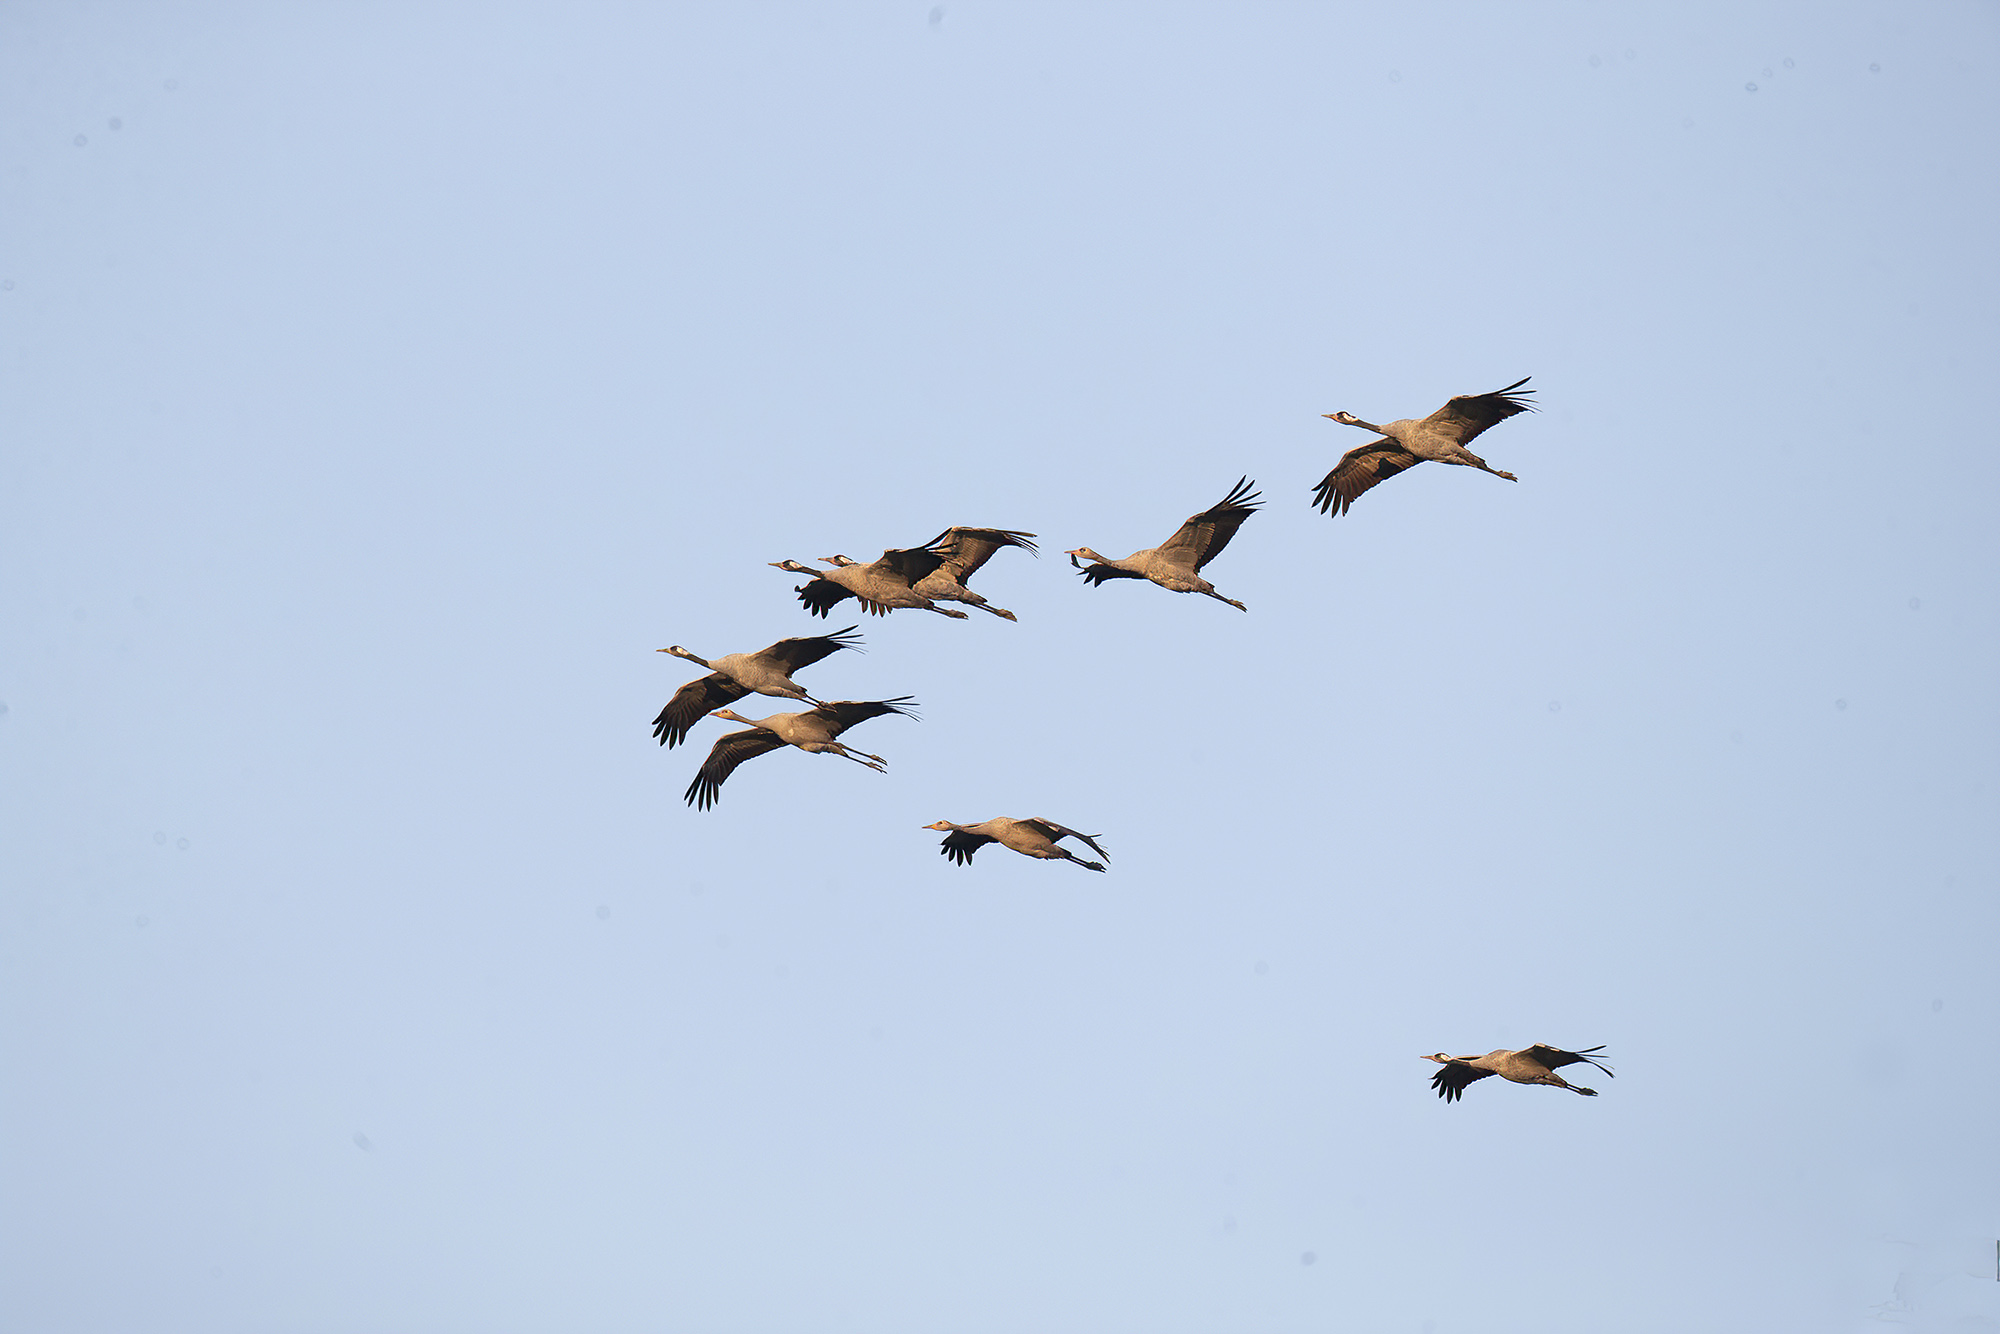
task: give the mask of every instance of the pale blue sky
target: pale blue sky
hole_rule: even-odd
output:
[[[29,1334],[651,1331],[1626,1331],[2000,1328],[1995,824],[1994,367],[2000,22],[1992,5],[1085,5],[976,2],[927,6],[15,4],[0,12],[1,623],[0,960],[0,1327]],[[722,723],[662,752],[648,721],[692,669],[657,647],[721,655],[820,630],[767,562],[915,543],[954,523],[1036,531],[1045,555],[1002,554],[977,583],[1021,622],[896,614],[806,676],[822,698],[918,697],[923,714],[856,733],[889,774],[789,752],[747,765],[699,815],[680,796]],[[1406,417],[1531,374],[1544,410],[1495,427],[1478,448],[1520,484],[1429,466],[1324,519],[1309,490],[1358,435],[1319,416]],[[1250,613],[1132,583],[1085,588],[1060,553],[1147,547],[1248,473],[1267,503],[1208,574]],[[1420,1052],[1606,1044],[1598,1099],[1486,1082],[1441,1105]],[[922,824],[1043,814],[1104,837],[1106,876],[989,851],[958,869]]]

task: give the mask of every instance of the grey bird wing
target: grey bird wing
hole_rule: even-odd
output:
[[[1444,1064],[1432,1075],[1431,1084],[1441,1098],[1449,1103],[1462,1097],[1464,1089],[1471,1083],[1490,1076],[1494,1072],[1463,1063],[1463,1059],[1454,1059],[1450,1063]]]
[[[950,530],[920,547],[885,550],[872,567],[914,586],[946,563],[949,550],[945,540]]]
[[[811,711],[833,722],[835,735],[863,721],[888,714],[916,718],[914,698],[906,696],[884,701],[831,701]]]
[[[1243,523],[1257,510],[1259,492],[1254,491],[1246,475],[1220,503],[1190,517],[1158,551],[1198,570],[1222,551]]]
[[[1525,397],[1537,391],[1520,389],[1531,377],[1525,377],[1513,385],[1485,394],[1455,396],[1425,420],[1428,424],[1453,434],[1459,444],[1464,445],[1492,426],[1512,416],[1537,410]]]
[[[1336,516],[1346,513],[1356,498],[1379,483],[1424,461],[1388,437],[1380,437],[1348,451],[1314,490],[1315,503],[1322,513]]]
[[[961,586],[1002,547],[1021,547],[1032,555],[1038,555],[1038,547],[1031,539],[1038,535],[1032,533],[994,528],[951,527],[927,546],[944,551],[942,565]]]
[[[1587,1063],[1614,1077],[1614,1073],[1593,1055],[1603,1050],[1603,1045],[1577,1051],[1571,1051],[1538,1044],[1526,1050],[1524,1054],[1551,1070],[1578,1063]]]
[[[719,671],[685,684],[679,689],[653,722],[654,736],[665,747],[672,748],[685,739],[692,727],[706,714],[741,699],[751,692]]]
[[[1096,841],[1096,836],[1088,835],[1066,827],[1044,817],[1033,817],[1023,822],[1037,828],[1046,837],[1053,841],[1066,837],[1075,837],[1090,847],[1099,855],[1109,860],[1111,855]]]
[[[851,626],[841,631],[821,636],[787,638],[771,645],[760,654],[782,665],[788,675],[823,659],[836,651],[848,648],[859,650],[860,637],[856,632],[859,627]]]
[[[699,809],[707,809],[717,802],[721,785],[740,764],[786,745],[774,732],[760,726],[725,735],[717,741],[685,793],[685,801]]]

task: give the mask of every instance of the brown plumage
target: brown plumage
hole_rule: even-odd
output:
[[[1013,612],[990,605],[984,597],[965,587],[971,575],[1003,547],[1018,547],[1035,556],[1039,551],[1032,539],[1037,534],[993,528],[952,527],[919,548],[885,550],[881,559],[909,581],[915,594],[936,600],[965,603],[1013,622],[1018,619]]]
[[[791,560],[770,563],[775,568],[809,576],[811,581],[794,589],[803,605],[814,615],[827,618],[833,606],[850,596],[857,598],[867,613],[880,616],[899,609],[925,609],[953,619],[968,619],[966,613],[936,605],[932,598],[916,593],[911,583],[884,554],[885,558],[863,565],[843,556],[821,558],[833,564],[834,568],[820,571]]]
[[[1518,1050],[1498,1049],[1481,1056],[1449,1056],[1442,1052],[1421,1058],[1439,1063],[1443,1067],[1432,1076],[1432,1086],[1447,1103],[1459,1099],[1468,1084],[1495,1074],[1515,1083],[1547,1085],[1566,1089],[1587,1096],[1598,1096],[1595,1090],[1572,1085],[1553,1073],[1555,1069],[1577,1063],[1588,1063],[1610,1076],[1613,1072],[1593,1056],[1604,1049],[1602,1045],[1578,1051],[1571,1051],[1538,1044],[1530,1048]]]
[[[709,662],[677,645],[659,650],[711,669],[710,675],[684,684],[654,720],[654,736],[668,749],[682,742],[698,719],[753,692],[813,704],[819,704],[791,679],[792,674],[844,648],[860,649],[856,627],[822,636],[786,638],[752,654],[730,654]]]
[[[962,825],[942,820],[926,826],[925,829],[950,831],[941,846],[941,853],[957,864],[968,865],[979,848],[990,842],[997,842],[1024,855],[1041,859],[1066,860],[1101,873],[1106,869],[1101,863],[1083,859],[1056,845],[1058,839],[1076,837],[1108,860],[1109,854],[1095,841],[1097,836],[1087,835],[1040,817],[1025,819],[996,817],[976,824]]]
[[[727,709],[717,710],[713,716],[748,724],[749,729],[724,735],[715,744],[685,794],[686,801],[698,809],[710,808],[719,799],[719,788],[740,764],[788,745],[813,753],[832,753],[885,773],[886,759],[853,750],[835,739],[844,731],[868,719],[890,713],[915,718],[910,696],[884,701],[839,701],[823,704],[808,712],[779,714],[753,721]]]
[[[1111,579],[1144,578],[1177,593],[1200,593],[1247,612],[1245,604],[1220,594],[1198,571],[1223,550],[1247,518],[1256,512],[1258,496],[1245,476],[1220,503],[1190,517],[1167,541],[1157,548],[1141,550],[1121,560],[1111,560],[1084,546],[1067,553],[1086,581],[1094,586]],[[1096,563],[1085,568],[1077,558],[1083,557]]]
[[[1515,475],[1495,469],[1464,447],[1486,429],[1512,416],[1537,410],[1524,397],[1536,391],[1522,389],[1529,376],[1501,390],[1485,394],[1456,396],[1425,419],[1404,419],[1377,426],[1344,412],[1322,414],[1332,421],[1376,432],[1380,437],[1349,451],[1315,489],[1315,502],[1323,514],[1343,515],[1358,496],[1386,479],[1428,460],[1476,468],[1513,482]]]

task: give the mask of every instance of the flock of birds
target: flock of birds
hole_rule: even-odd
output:
[[[828,634],[783,639],[759,651],[705,659],[678,645],[659,650],[708,668],[708,674],[682,686],[653,721],[653,735],[663,747],[676,747],[705,715],[745,724],[717,740],[686,791],[688,805],[705,810],[717,803],[722,785],[742,763],[789,746],[814,754],[833,754],[883,773],[888,761],[842,743],[841,735],[861,723],[887,714],[915,718],[913,698],[819,702],[794,680],[795,674],[842,649],[858,647],[857,626]],[[1015,622],[1018,618],[967,587],[972,575],[997,553],[1010,547],[1037,554],[1033,533],[996,528],[952,527],[921,546],[888,550],[867,565],[840,554],[820,558],[825,570],[788,560],[770,564],[809,579],[794,590],[807,612],[822,618],[851,597],[867,615],[914,609],[967,620],[957,603]],[[1515,475],[1491,467],[1466,446],[1482,432],[1516,414],[1533,411],[1526,378],[1491,393],[1455,396],[1430,416],[1375,425],[1345,412],[1325,414],[1329,420],[1371,432],[1374,438],[1346,453],[1314,490],[1314,503],[1325,515],[1342,515],[1368,489],[1427,460],[1474,468],[1513,482]],[[1065,553],[1092,587],[1117,579],[1143,579],[1176,593],[1197,593],[1247,612],[1245,604],[1220,593],[1201,573],[1258,509],[1260,494],[1246,475],[1216,504],[1190,517],[1163,543],[1114,561],[1084,545]],[[1549,1085],[1593,1097],[1596,1091],[1567,1083],[1555,1070],[1581,1062],[1611,1074],[1596,1056],[1601,1046],[1571,1051],[1538,1044],[1526,1049],[1454,1057],[1441,1052],[1422,1058],[1439,1064],[1431,1085],[1445,1102],[1458,1101],[1467,1085],[1494,1074],[1514,1083]],[[940,820],[923,828],[947,833],[940,850],[952,862],[967,866],[978,849],[992,842],[1029,857],[1065,861],[1099,873],[1107,868],[1059,845],[1072,838],[1109,861],[1097,838],[1044,818],[995,817],[972,825]],[[811,709],[751,720],[726,707],[752,693],[806,703]]]

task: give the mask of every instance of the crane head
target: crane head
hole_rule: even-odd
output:
[[[1352,414],[1344,411],[1340,411],[1322,415],[1327,418],[1341,424],[1356,426],[1366,425]]]

